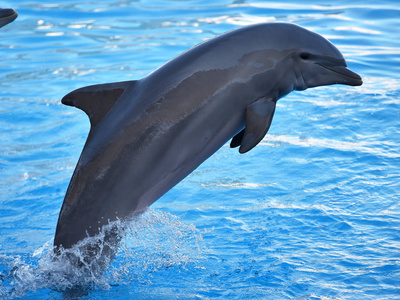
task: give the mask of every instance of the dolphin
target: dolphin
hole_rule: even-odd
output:
[[[18,14],[15,10],[8,8],[0,8],[0,28],[15,20],[17,18]]]
[[[66,193],[59,217],[54,240],[55,249],[72,247],[85,237],[97,235],[103,226],[114,220],[123,220],[141,213],[231,139],[231,147],[239,147],[239,153],[246,153],[259,143],[268,132],[275,110],[277,100],[295,90],[303,90],[313,87],[336,84],[358,86],[362,84],[362,77],[347,68],[346,62],[339,50],[330,42],[321,36],[297,25],[286,23],[264,23],[240,28],[210,39],[190,49],[169,61],[142,79],[138,80],[101,84],[80,88],[66,95],[62,100],[63,104],[76,107],[84,111],[89,117],[91,128]]]

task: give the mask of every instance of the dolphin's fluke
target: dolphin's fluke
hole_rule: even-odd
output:
[[[269,98],[261,98],[248,106],[246,112],[245,128],[242,141],[241,141],[239,151],[241,153],[247,152],[257,145],[264,137],[268,131],[272,121],[275,109],[276,103]]]
[[[131,88],[135,85],[136,81],[127,81],[123,82],[119,82],[106,84],[93,85],[78,89],[66,95],[62,100],[63,104],[76,107],[84,111],[89,117],[92,127],[95,127],[108,112],[127,89]]]

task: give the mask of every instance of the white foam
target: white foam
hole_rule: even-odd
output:
[[[96,288],[107,289],[114,283],[127,284],[134,280],[146,282],[150,281],[149,271],[154,272],[163,268],[174,266],[184,266],[189,263],[197,261],[200,257],[202,252],[201,242],[203,237],[193,225],[187,225],[174,215],[149,209],[146,213],[128,222],[114,222],[108,225],[118,229],[118,233],[126,235],[116,250],[116,256],[104,273],[99,274],[98,259],[104,259],[99,256],[89,262],[85,262],[85,256],[83,252],[87,245],[94,243],[100,247],[111,246],[103,242],[104,231],[97,236],[87,238],[70,249],[62,249],[59,255],[54,255],[53,240],[47,242],[33,252],[31,256],[11,256],[0,255],[0,264],[7,267],[8,272],[0,272],[2,283],[0,287],[0,298],[16,298],[41,289],[49,289],[66,292],[79,288],[84,290]]]

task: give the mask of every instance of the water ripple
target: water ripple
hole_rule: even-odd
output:
[[[341,1],[328,4],[320,1],[299,2],[241,1],[132,1],[32,1],[3,1],[2,6],[14,7],[19,13],[18,20],[0,29],[0,86],[0,240],[0,299],[27,295],[25,299],[60,299],[64,298],[105,299],[186,299],[213,298],[242,299],[399,299],[400,195],[400,84],[398,68],[400,61],[400,42],[397,29],[400,25],[400,8],[392,1]],[[279,101],[271,128],[261,144],[245,155],[240,155],[226,145],[154,205],[155,210],[132,229],[106,276],[82,278],[89,286],[82,292],[70,288],[83,277],[69,278],[63,267],[54,263],[49,253],[59,211],[65,191],[89,130],[89,121],[82,112],[59,104],[60,99],[73,89],[92,84],[141,78],[181,52],[210,37],[246,24],[281,21],[296,23],[321,34],[333,42],[345,56],[350,68],[363,75],[364,84],[360,87],[324,87],[293,93]]]

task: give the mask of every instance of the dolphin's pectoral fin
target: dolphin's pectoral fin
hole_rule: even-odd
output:
[[[241,145],[242,140],[244,135],[245,129],[244,129],[241,131],[232,138],[230,145],[231,148],[235,148]]]
[[[63,104],[76,107],[84,111],[89,117],[92,127],[95,127],[107,113],[126,90],[134,85],[137,81],[127,81],[123,82],[120,82],[105,84],[94,85],[81,88],[74,91],[66,95],[62,100]]]
[[[274,112],[275,108],[275,102],[271,100],[266,98],[262,98],[247,107],[246,114],[246,123],[245,128],[234,136],[231,141],[230,146],[232,148],[243,146],[239,149],[240,153],[245,153],[258,144],[266,134],[270,126]],[[243,145],[243,140],[246,134],[247,135],[245,142],[244,140],[245,145]]]
[[[243,153],[247,152],[257,145],[264,137],[268,131],[270,127],[273,117],[275,109],[276,103],[269,98],[261,98],[253,103],[247,107],[245,119],[245,127],[242,139],[241,138],[239,152]],[[236,144],[240,137],[241,133],[240,133],[234,137]]]

